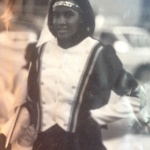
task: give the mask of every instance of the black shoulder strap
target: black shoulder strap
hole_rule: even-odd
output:
[[[95,63],[97,59],[99,54],[103,48],[102,44],[100,43],[96,44],[96,45],[91,52],[91,53],[88,58],[84,69],[80,79],[77,91],[75,97],[74,102],[75,100],[75,103],[72,110],[72,117],[70,121],[69,131],[74,132],[76,131],[77,122],[78,118],[78,114],[80,109],[80,107],[82,103],[82,98],[86,87],[93,70],[95,65]]]

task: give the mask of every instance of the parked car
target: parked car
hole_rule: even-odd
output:
[[[121,60],[123,64],[125,69],[132,73],[134,72],[134,71],[139,65],[144,64],[150,63],[150,36],[148,32],[145,29],[137,27],[113,27],[111,28],[103,28],[97,33],[99,40],[100,40],[105,44],[111,44],[114,48],[115,49],[117,54]]]

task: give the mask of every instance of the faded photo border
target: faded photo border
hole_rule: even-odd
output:
[[[2,129],[5,123],[9,121],[8,126],[13,122],[11,129],[16,125],[16,122],[9,120],[14,113],[17,114],[13,119],[19,118],[18,114],[21,110],[17,108],[22,105],[23,101],[19,101],[22,97],[26,97],[28,72],[30,70],[31,64],[27,61],[31,61],[32,57],[32,51],[49,41],[55,39],[51,32],[50,32],[47,24],[48,16],[48,12],[50,1],[48,0],[0,0],[0,94],[0,133],[7,132],[6,128]],[[146,96],[147,104],[142,109],[140,115],[145,117],[148,123],[150,119],[146,114],[150,115],[150,26],[149,28],[150,20],[150,9],[149,11],[150,4],[149,0],[128,0],[124,1],[116,0],[90,0],[90,3],[93,9],[95,17],[95,30],[91,38],[101,41],[105,45],[111,45],[115,51],[116,54],[121,61],[124,69],[132,75],[140,86],[142,86]],[[150,124],[141,124],[135,115],[132,114],[126,118],[107,124],[107,127],[101,129],[102,133],[102,141],[107,150],[149,150],[150,148],[149,142],[150,138]],[[121,97],[112,91],[109,100],[109,105],[116,103]],[[12,137],[11,132],[6,135],[10,138],[6,139],[5,147],[9,145],[9,141]],[[27,112],[23,112],[26,117]]]

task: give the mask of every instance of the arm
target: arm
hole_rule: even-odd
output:
[[[34,94],[35,91],[33,90],[37,87],[36,83],[37,84],[36,80],[37,78],[37,70],[36,66],[37,58],[37,51],[34,51],[33,55],[32,64],[29,72],[28,81],[27,96],[26,100],[27,99],[26,103],[23,104],[23,105],[28,113],[28,126],[24,127],[23,125],[22,130],[19,135],[15,142],[12,143],[12,150],[32,150],[32,148],[37,136],[36,127],[36,120],[35,122],[37,116],[35,115],[36,111],[36,107],[35,103],[31,97],[36,94]]]
[[[110,47],[106,48],[105,48],[99,57],[96,63],[96,68],[95,68],[99,81],[104,81],[105,81],[105,85],[106,85],[103,90],[111,89],[115,91],[115,93],[116,93],[121,96],[119,100],[112,104],[109,103],[102,107],[98,109],[90,111],[91,116],[95,121],[101,125],[106,125],[106,124],[111,122],[116,121],[119,119],[126,118],[131,116],[131,114],[136,114],[136,116],[142,107],[146,104],[146,100],[145,95],[143,88],[139,87],[138,84],[134,78],[122,68],[122,65],[114,50]],[[102,85],[103,82],[98,84]],[[101,80],[99,78],[101,78],[102,76]]]
[[[22,108],[21,110],[20,108],[19,115],[18,112],[16,111],[15,113],[17,113],[17,114],[15,114],[14,115],[4,126],[1,131],[1,133],[7,137],[5,147],[7,147],[8,143],[11,143],[12,145],[12,150],[32,150],[32,147],[37,135],[37,131],[36,133],[34,126],[29,126],[30,124],[30,118],[28,110],[26,108]],[[17,109],[19,109],[18,107]],[[17,115],[17,119],[16,116]]]
[[[125,96],[129,96],[131,100],[131,98],[137,98],[139,101],[139,112],[134,112],[134,114],[139,122],[142,124],[144,124],[149,121],[149,116],[148,112],[145,111],[144,113],[143,108],[146,106],[147,102],[146,92],[144,87],[138,84],[136,80],[128,73],[124,70],[122,70],[116,83],[113,89],[114,89],[114,90],[117,94]],[[132,106],[133,110],[135,106],[132,105],[132,103],[129,104]]]
[[[136,115],[137,120],[142,124],[140,125],[145,125],[148,121],[149,123],[149,116],[148,112],[145,112],[143,108],[141,110],[141,99],[137,98],[138,97],[126,96],[121,96],[120,98],[116,97],[116,102],[112,103],[109,103],[104,106],[100,108],[95,110],[91,110],[90,112],[91,116],[97,123],[101,125],[105,125],[114,121],[116,121],[120,119],[131,117],[132,114]]]
[[[136,113],[138,113],[140,109],[139,110],[140,102],[139,104],[139,99],[132,97],[122,96],[124,97],[122,97],[114,103],[110,103],[105,105],[102,107],[98,109],[92,110],[90,112],[91,116],[97,123],[101,125],[105,125],[114,121],[116,121],[120,119],[126,118],[131,116],[131,114]]]
[[[29,113],[26,108],[22,107],[24,108],[18,107],[15,113],[7,123],[5,124],[4,125],[1,130],[1,133],[6,136],[6,140],[5,147],[7,147],[9,143],[13,143],[28,129],[30,122],[30,118]]]
[[[12,144],[17,150],[17,146],[18,148],[20,144],[21,146],[23,142],[18,142],[23,140],[21,140],[21,139],[24,134],[25,137],[28,130],[28,128],[34,121],[32,120],[36,120],[33,117],[34,108],[36,107],[35,104],[28,95],[26,103],[22,104],[21,106],[17,107],[13,117],[6,123],[2,129],[2,133],[7,136],[8,142],[6,143],[10,142],[14,144]],[[32,69],[30,71],[30,80],[32,80],[33,81],[33,78],[36,76],[32,76],[31,73],[35,72],[35,58],[33,62]],[[17,110],[20,109],[21,107],[21,112],[19,112],[19,116],[16,121]],[[32,94],[31,88],[33,89],[33,85],[32,87],[27,87]],[[11,132],[12,136],[11,138],[8,137],[9,132]],[[15,121],[15,127],[16,128],[12,129],[12,123],[13,125]],[[15,143],[16,139],[18,144]],[[35,82],[36,79],[34,79]],[[28,144],[27,147],[29,147]],[[35,84],[34,85],[35,87]]]

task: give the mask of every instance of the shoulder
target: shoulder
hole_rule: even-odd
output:
[[[81,46],[85,48],[90,48],[88,49],[92,48],[91,49],[98,43],[99,43],[99,41],[90,36],[89,36],[85,38],[78,44],[75,46],[80,46],[81,48]]]
[[[100,46],[98,47],[102,46],[103,46],[103,47],[100,53],[99,54],[97,61],[98,65],[99,63],[103,63],[104,67],[106,65],[110,67],[111,69],[111,67],[115,68],[113,67],[118,68],[122,68],[122,64],[114,49],[111,45],[104,45],[104,44],[100,42],[99,44]]]
[[[113,46],[107,45],[109,46],[103,46],[103,48],[100,52],[95,63],[95,66],[93,72],[95,77],[98,81],[100,86],[104,89],[108,88],[112,88],[114,84],[119,76],[120,73],[123,69],[122,64],[120,60],[117,56],[115,50],[111,47]]]
[[[101,47],[103,47],[99,56],[101,56],[105,57],[105,58],[110,60],[115,59],[119,59],[116,54],[116,52],[112,46],[110,45],[105,45],[100,41],[91,37],[89,37],[86,39],[86,43],[88,44],[92,44],[93,45],[95,49],[97,49]]]
[[[110,60],[115,59],[113,58],[118,59],[119,59],[116,54],[116,53],[114,49],[111,45],[103,45],[104,49],[103,47],[102,53],[104,57]]]

